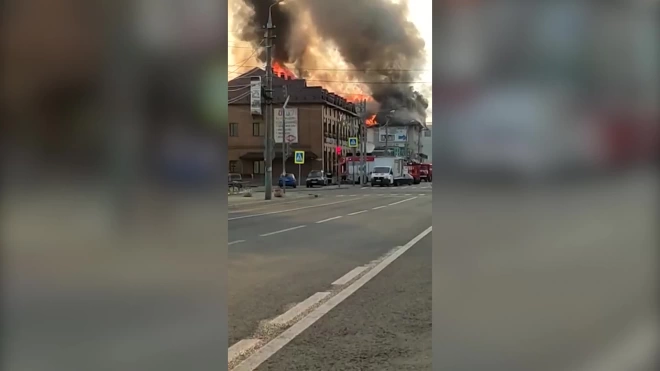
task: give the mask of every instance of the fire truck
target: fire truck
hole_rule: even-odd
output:
[[[416,161],[408,161],[406,165],[408,172],[413,178],[413,184],[417,184],[421,183],[421,163]]]
[[[430,163],[422,163],[418,166],[420,166],[420,177],[421,181],[430,182],[432,182],[432,164]]]

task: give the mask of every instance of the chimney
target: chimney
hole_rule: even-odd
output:
[[[287,80],[291,80],[291,76],[287,76],[286,80],[287,78]]]
[[[283,73],[281,73],[280,76],[280,78],[285,79],[286,79],[286,75]]]

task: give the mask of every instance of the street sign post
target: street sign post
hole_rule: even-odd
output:
[[[353,148],[357,148],[358,146],[358,138],[356,137],[351,137],[347,139],[349,140],[348,141],[349,147]]]
[[[304,164],[305,157],[304,155],[304,151],[295,151],[294,160],[295,164],[298,164],[298,181],[301,181],[301,165]]]
[[[294,158],[294,160],[295,164],[299,164],[300,165],[304,164],[304,151],[295,151]]]

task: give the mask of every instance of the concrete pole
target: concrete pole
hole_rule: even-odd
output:
[[[274,27],[272,23],[272,7],[278,3],[276,2],[269,7],[269,13],[265,36],[267,57],[266,60],[266,88],[265,86],[266,99],[265,122],[266,120],[265,152],[264,156],[265,168],[265,200],[272,200],[272,179],[273,181],[272,166],[273,158],[274,122],[272,100],[272,91],[273,93],[272,82],[273,73],[272,64],[272,40],[273,38],[272,31]]]

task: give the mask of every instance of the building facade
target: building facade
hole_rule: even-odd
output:
[[[320,87],[308,86],[304,79],[290,79],[283,76],[273,77],[273,108],[281,108],[285,100],[284,85],[290,97],[287,107],[297,109],[297,140],[283,153],[288,157],[285,164],[286,172],[304,178],[312,170],[321,170],[335,175],[342,156],[348,155],[351,151],[348,145],[349,138],[359,136],[360,121],[355,104]],[[258,67],[229,82],[228,133],[228,162],[229,172],[240,173],[246,178],[252,178],[256,181],[263,179],[266,167],[264,160],[266,127],[264,116],[251,115],[250,108],[249,81],[252,76],[264,77],[266,72]],[[281,143],[276,143],[273,164],[273,175],[276,180],[282,172],[282,160],[283,152]],[[301,166],[294,164],[293,151],[305,151],[305,163]],[[341,147],[341,155],[337,155],[337,147]]]
[[[419,154],[425,154],[422,138],[426,129],[421,123],[412,123],[414,124],[396,125],[391,124],[386,126],[372,126],[367,129],[367,142],[374,144],[374,153],[378,154],[385,153],[386,147],[393,155],[418,159]]]

